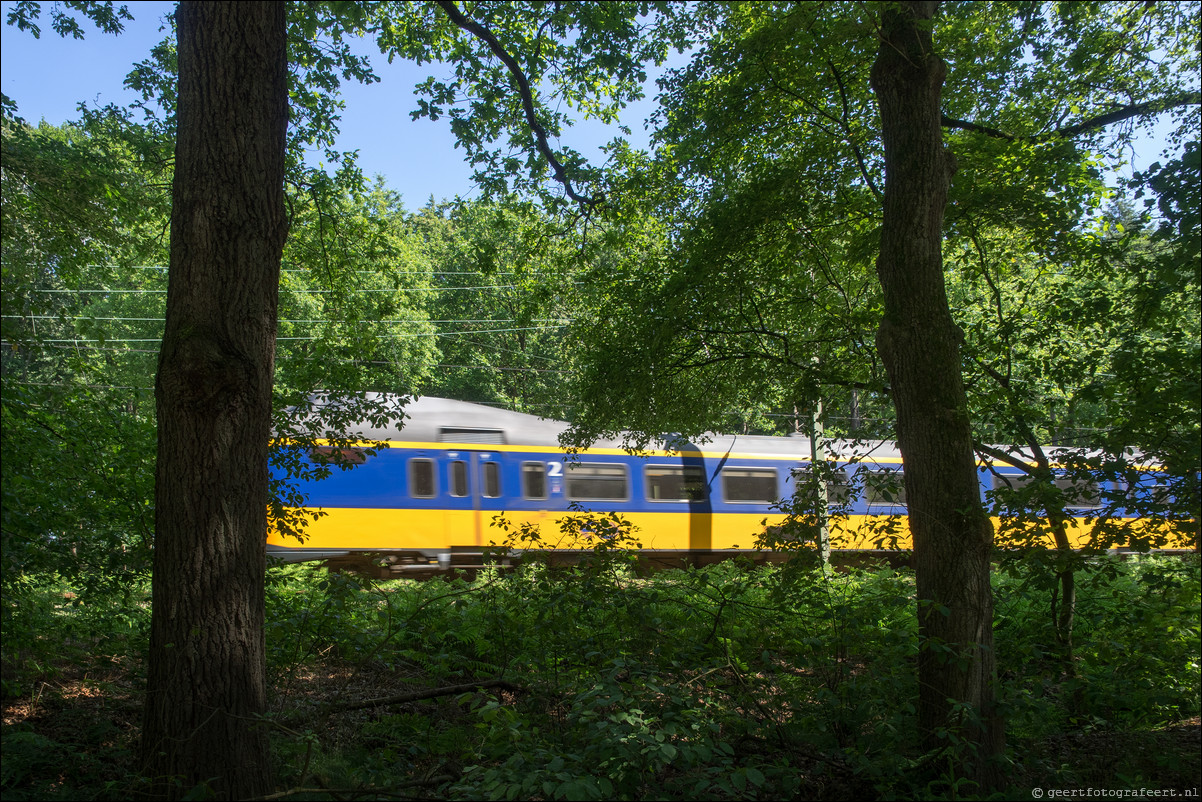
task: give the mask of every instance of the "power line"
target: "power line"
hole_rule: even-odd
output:
[[[404,339],[426,337],[447,337],[499,333],[508,333],[526,331],[558,330],[567,327],[562,325],[519,327],[470,330],[445,332],[387,333],[375,335],[382,339]],[[120,343],[140,343],[161,342],[162,337],[154,338],[55,338],[40,340],[39,343],[58,344],[78,344],[103,342]],[[314,336],[288,336],[284,337],[276,337],[276,341],[318,341],[325,338]],[[5,340],[4,344],[13,345],[11,341]]]
[[[21,347],[82,352],[87,351],[97,351],[118,354],[158,354],[160,349],[112,347],[87,344],[97,340],[88,341],[56,340],[49,342],[26,344],[14,344],[8,341],[0,341],[0,345],[4,345],[17,352]],[[552,357],[524,352],[505,348],[488,343],[473,342],[472,345],[496,351],[515,354],[530,358],[551,361]],[[112,342],[150,342],[159,343],[161,340],[128,340]],[[294,358],[285,353],[277,353],[277,359],[289,359]],[[313,341],[313,338],[294,338],[298,340]]]
[[[484,365],[466,365],[440,364],[435,367],[440,368],[470,369],[509,372],[557,373],[562,374],[574,373],[574,371],[564,369],[546,368],[520,367],[508,367]]]
[[[517,323],[517,319],[435,319],[431,320],[417,319],[391,319],[373,320],[367,319],[354,321],[348,320],[336,320],[314,319],[309,320],[297,319],[280,319],[279,323],[302,323],[306,324],[325,323],[345,325],[355,323],[372,325],[377,324],[415,324],[419,323],[434,324],[490,324]],[[532,318],[531,322],[540,323],[571,324],[575,319],[563,318]]]
[[[111,348],[102,346],[81,345],[72,341],[63,341],[73,345],[50,345],[43,343],[14,343],[6,341],[0,341],[0,345],[7,346],[15,351],[24,348],[31,348],[38,347],[50,349],[84,351],[107,351],[117,353],[131,353],[158,354],[158,349]],[[160,342],[158,339],[152,342]]]
[[[164,318],[109,317],[95,317],[83,315],[73,316],[39,315],[1,315],[2,319],[19,320],[83,320],[96,321],[100,320],[109,321],[144,322],[165,322]]]
[[[483,365],[438,364],[430,367],[441,369],[483,370],[487,371],[502,372],[553,373],[564,374],[575,372],[562,369],[511,367]],[[66,387],[85,387],[91,389],[131,390],[140,390],[153,391],[155,387],[141,387],[121,385],[86,384],[63,382],[32,382],[6,378],[4,383],[25,386]],[[366,365],[393,365],[393,363],[378,361],[338,360],[347,364]]]
[[[540,326],[471,330],[448,332],[424,332],[414,333],[384,334],[376,335],[383,339],[403,339],[425,337],[445,337],[500,333],[507,333],[529,331],[558,330],[567,327],[562,325]],[[313,341],[323,339],[319,337],[277,337],[276,341]]]
[[[508,285],[495,285],[444,287],[435,286],[429,287],[395,288],[357,288],[346,290],[308,290],[281,288],[281,293],[306,294],[365,293],[436,292],[520,289],[519,285],[512,284]],[[109,294],[113,293],[136,294],[165,294],[169,291],[162,289],[137,289],[113,288],[110,289],[32,289],[28,292],[47,294]]]
[[[5,379],[5,383],[24,386],[59,387],[84,388],[91,389],[126,390],[139,390],[152,391],[156,388],[150,387],[143,387],[112,385],[88,384],[71,383],[35,382],[22,381],[10,379]]]
[[[519,322],[515,319],[388,319],[374,320],[366,319],[354,321],[349,320],[305,319],[279,319],[277,323],[304,324],[327,323],[334,324],[348,324],[357,323],[374,325],[379,324],[468,324],[487,323],[494,324]],[[46,315],[0,315],[3,319],[18,320],[71,320],[132,322],[165,322],[165,318],[117,317],[96,317],[85,315],[66,316]],[[531,322],[546,323],[571,324],[575,319],[565,318],[532,318]]]
[[[537,278],[549,274],[528,273],[520,271],[484,271],[480,270],[452,271],[402,270],[397,271],[365,270],[355,270],[353,271],[334,271],[339,275],[371,275],[380,276],[403,275],[451,276],[468,275],[525,275]],[[128,266],[112,265],[88,265],[87,269],[99,269],[118,270],[127,269],[168,271],[168,266],[146,266],[132,265]],[[318,272],[321,268],[283,268],[280,273],[311,273]]]
[[[126,338],[96,339],[79,338],[71,339],[47,339],[39,341],[42,343],[57,344],[76,344],[102,342],[125,343],[158,343],[162,341],[161,337],[156,338],[146,338],[142,339]],[[10,341],[5,341],[5,344],[12,345]],[[28,346],[35,344],[24,344]]]

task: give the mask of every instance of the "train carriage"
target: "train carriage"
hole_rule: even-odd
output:
[[[326,514],[308,525],[303,543],[274,531],[268,535],[269,554],[290,561],[363,553],[393,553],[434,561],[456,549],[478,549],[503,538],[492,522],[501,515],[513,525],[536,524],[550,536],[553,523],[575,509],[617,514],[637,527],[637,538],[647,552],[667,554],[753,550],[762,536],[785,519],[780,502],[793,498],[796,484],[810,468],[811,450],[808,438],[716,435],[702,444],[684,443],[630,455],[619,441],[603,441],[574,455],[559,445],[565,423],[466,402],[426,397],[409,403],[404,428],[364,428],[362,437],[385,442],[370,455],[363,449],[347,449],[341,457],[353,465],[322,480],[301,485],[310,506]],[[841,549],[908,549],[902,458],[892,443],[827,443],[827,491],[831,505],[842,512],[831,520],[832,544]],[[1103,485],[1070,487],[1073,540],[1083,539],[1089,514],[1102,506]],[[1018,488],[1028,479],[1009,465],[980,465],[981,493],[1003,486]],[[308,458],[316,461],[330,458],[329,447],[318,446]]]

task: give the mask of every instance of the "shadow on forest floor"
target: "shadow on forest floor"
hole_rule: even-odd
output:
[[[3,699],[3,768],[1,776],[4,799],[126,799],[140,786],[135,777],[141,709],[142,666],[130,658],[104,658],[85,666],[71,663],[51,667],[32,686],[32,693]],[[1081,796],[1086,789],[1133,790],[1196,795],[1201,777],[1202,729],[1198,716],[1155,731],[1101,730],[1063,733],[1036,741],[1012,741],[1009,746],[1013,765],[1010,791],[1028,799],[1036,788],[1047,797],[1052,789],[1071,790],[1064,782],[1070,777]],[[274,709],[289,719],[304,718],[330,698],[378,698],[421,687],[387,671],[375,677],[331,661],[317,664],[294,678],[289,692],[275,699]],[[330,716],[318,736],[325,751],[354,752],[363,745],[354,742],[372,721],[399,712],[395,707],[351,711]],[[396,778],[380,798],[442,798],[437,780],[445,783],[449,778]],[[865,798],[862,782],[832,782],[829,776],[814,785],[802,778],[801,787],[818,791],[821,799]],[[451,699],[410,703],[407,712],[431,717],[456,717],[459,705]],[[349,798],[334,790],[327,796],[311,793],[292,798]],[[368,788],[349,792],[356,800],[373,798]],[[751,788],[745,798],[756,798]]]

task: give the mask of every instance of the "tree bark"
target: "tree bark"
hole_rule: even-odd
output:
[[[954,161],[942,142],[940,98],[946,67],[933,48],[931,31],[937,2],[905,2],[887,5],[882,17],[880,49],[872,70],[871,83],[880,105],[886,176],[883,223],[877,268],[886,307],[876,343],[889,375],[897,416],[897,438],[904,462],[909,524],[914,544],[920,641],[918,718],[925,748],[934,749],[957,741],[938,737],[943,730],[953,730],[967,747],[961,751],[958,774],[990,787],[995,780],[992,757],[1003,751],[1003,726],[993,706],[994,659],[990,578],[991,524],[982,505],[960,364],[962,334],[952,318],[945,290],[941,251],[944,210]]]
[[[179,81],[166,325],[156,380],[158,427],[152,625],[142,747],[145,771],[160,796],[176,797],[203,783],[219,798],[244,798],[268,793],[272,786],[266,734],[255,718],[265,710],[264,581],[269,439],[280,260],[287,231],[283,190],[287,112],[286,4],[270,2],[182,2],[177,12]]]

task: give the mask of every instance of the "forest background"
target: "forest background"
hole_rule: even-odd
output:
[[[514,49],[542,42],[524,66],[545,75],[534,118],[555,133],[570,113],[613,121],[618,106],[647,82],[640,68],[680,47],[692,55],[664,75],[651,152],[615,142],[603,167],[560,144],[540,151],[505,68],[473,39],[452,37],[435,7],[381,11],[334,3],[292,10],[292,108],[287,188],[289,231],[280,283],[274,401],[276,430],[315,438],[287,416],[319,391],[444,395],[572,419],[578,443],[622,429],[636,445],[664,431],[789,432],[822,423],[830,437],[895,438],[890,382],[874,345],[883,303],[872,267],[879,236],[884,161],[866,74],[879,40],[868,15],[813,17],[776,6],[666,7],[632,27],[634,5],[608,16],[574,7],[543,18],[541,6],[473,7]],[[1013,522],[999,542],[1032,547],[1030,521],[1064,514],[1089,479],[1137,483],[1133,447],[1170,468],[1173,486],[1141,497],[1142,511],[1170,525],[1134,546],[1185,545],[1198,514],[1198,4],[983,7],[948,6],[939,48],[951,65],[942,126],[959,163],[944,228],[947,293],[963,342],[967,410],[979,448],[1068,446],[1057,482],[1037,460],[1031,484],[989,500]],[[740,641],[772,620],[764,608],[832,622],[860,604],[909,597],[905,579],[799,581],[794,574],[693,574],[629,598],[631,609],[698,610],[675,635],[703,646],[660,665],[619,663],[566,639],[495,653],[491,640],[512,605],[488,593],[549,600],[586,592],[631,593],[629,575],[605,570],[575,584],[550,574],[515,588],[487,579],[490,623],[437,626],[471,643],[449,653],[411,623],[430,601],[279,574],[277,600],[312,594],[305,607],[274,607],[272,615],[325,627],[291,656],[271,652],[272,669],[294,675],[319,651],[350,661],[349,680],[399,660],[429,684],[452,676],[495,677],[524,663],[551,672],[557,732],[577,732],[579,751],[547,756],[543,740],[516,747],[533,711],[504,698],[463,701],[489,735],[475,747],[446,710],[379,719],[398,743],[426,740],[421,755],[354,767],[357,744],[323,742],[345,779],[370,789],[394,772],[440,794],[646,795],[649,782],[721,796],[773,796],[832,772],[834,788],[897,792],[898,781],[949,794],[980,779],[952,727],[939,749],[922,742],[903,709],[881,714],[884,697],[915,698],[906,677],[871,672],[873,687],[845,681],[850,625],[782,634],[788,644]],[[166,298],[175,54],[168,43],[131,74],[140,102],[85,110],[69,125],[31,127],[4,98],[4,548],[6,693],[32,701],[45,685],[47,653],[104,619],[106,637],[136,655],[147,624],[141,595],[153,540],[154,380]],[[1022,630],[1051,672],[1022,670],[1024,681],[1044,683],[1037,714],[1066,727],[1161,724],[1197,712],[1197,562],[1129,571],[1079,555],[1016,548],[1019,585],[1051,598],[1047,630]],[[418,113],[445,117],[478,172],[479,198],[406,210],[391,188],[369,182],[336,143],[337,85],[369,71],[342,40],[366,29],[395,54],[443,58],[455,68],[416,96]],[[27,728],[6,728],[7,788],[73,791],[38,754],[74,749]],[[1139,605],[1154,620],[1134,627],[1101,601],[1084,633],[1074,630],[1080,572],[1101,599],[1133,576],[1162,589],[1165,606]],[[773,689],[816,711],[739,735],[727,715],[747,702],[748,676],[771,676]],[[1146,666],[1123,663],[1141,691],[1081,678],[1114,661],[1115,627],[1171,647]],[[720,700],[701,703],[678,681],[658,717],[642,711],[661,676],[688,678],[716,671]],[[1097,510],[1093,553],[1132,539],[1112,513],[1134,503],[1115,493]],[[327,614],[337,608],[365,639],[364,604],[387,611],[375,645],[341,643]],[[1137,131],[1168,129],[1162,158],[1129,175],[1121,170]],[[879,619],[875,625],[899,656],[914,648],[913,624]],[[670,654],[664,623],[621,621],[642,651],[651,631]],[[298,786],[315,775],[311,746],[289,756]],[[907,766],[875,764],[866,755],[906,743]],[[612,737],[602,759],[585,749],[599,721]],[[777,763],[759,741],[788,745],[793,762]],[[557,768],[530,787],[535,753]],[[117,20],[112,7],[84,8],[100,26]],[[782,665],[816,680],[784,688]],[[363,394],[357,416],[388,414]],[[559,673],[563,654],[581,655],[569,679]],[[1112,712],[1120,696],[1151,715]],[[883,715],[899,733],[880,743]],[[295,744],[322,744],[317,726]],[[37,20],[29,4],[16,5],[17,18]],[[554,623],[555,640],[578,628]],[[856,653],[862,669],[882,658]]]

